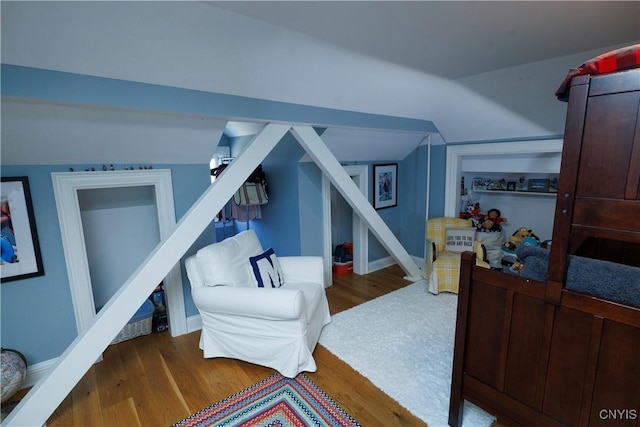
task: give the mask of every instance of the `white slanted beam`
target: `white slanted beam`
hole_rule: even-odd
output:
[[[290,129],[290,125],[269,124],[253,140],[238,157],[196,202],[177,224],[175,229],[155,248],[143,263],[122,286],[96,316],[93,321],[68,347],[48,373],[31,390],[3,422],[3,426],[42,426],[72,389],[79,381],[154,289],[180,259],[251,173]]]
[[[416,281],[422,278],[420,269],[370,203],[367,197],[361,193],[359,189],[348,174],[311,126],[292,126],[292,133],[309,155],[319,167],[363,221],[367,224],[370,230],[383,246],[398,263],[407,275],[409,280]]]

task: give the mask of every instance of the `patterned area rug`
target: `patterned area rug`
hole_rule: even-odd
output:
[[[279,374],[275,374],[244,390],[202,410],[175,424],[174,427],[244,426],[276,427],[303,426],[360,426],[356,422],[314,383],[302,373],[293,379],[287,378]]]

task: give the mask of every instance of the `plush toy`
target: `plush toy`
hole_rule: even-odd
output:
[[[474,223],[478,232],[476,234],[476,240],[480,242],[485,247],[487,260],[492,268],[501,269],[502,247],[505,241],[501,224],[506,221],[501,216],[500,210],[494,208],[489,210],[486,214],[481,214],[478,218],[474,219]]]
[[[512,273],[519,275],[521,272],[523,268],[523,264],[518,260],[516,260],[509,268]]]
[[[503,245],[502,249],[504,253],[515,255],[516,247],[517,247],[515,243],[511,241],[508,242],[507,242]]]
[[[534,246],[539,246],[540,239],[530,230],[525,227],[519,227],[509,238],[509,240],[517,245],[522,244]]]
[[[471,204],[467,207],[467,211],[472,217],[476,217],[480,215],[480,205],[478,202],[474,202],[476,203]]]
[[[501,217],[501,213],[500,210],[493,208],[488,211],[486,215],[484,214],[479,216],[477,220],[476,225],[478,231],[491,232],[498,232],[502,230],[502,224],[507,222],[506,218]]]

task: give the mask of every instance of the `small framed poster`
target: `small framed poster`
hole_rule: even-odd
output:
[[[374,208],[379,209],[393,207],[397,206],[398,171],[398,170],[398,164],[382,164],[373,166]]]
[[[549,179],[529,179],[528,182],[528,191],[531,192],[537,192],[544,193],[548,192],[549,186]]]
[[[1,281],[3,282],[37,276],[44,275],[44,273],[32,204],[28,177],[2,177],[0,194],[1,214]]]

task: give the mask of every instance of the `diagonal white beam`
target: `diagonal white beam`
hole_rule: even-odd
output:
[[[290,125],[269,124],[253,140],[238,157],[196,202],[177,224],[175,229],[156,247],[142,264],[122,286],[96,316],[92,324],[81,333],[68,347],[45,377],[38,382],[3,422],[3,426],[42,426],[72,389],[79,381],[153,290],[179,260],[251,173],[290,129]]]
[[[291,132],[313,160],[328,177],[352,208],[368,226],[371,231],[383,246],[398,263],[407,275],[409,280],[416,281],[421,279],[421,271],[411,257],[373,207],[366,196],[361,193],[359,189],[339,162],[311,126],[298,126],[294,125]]]

